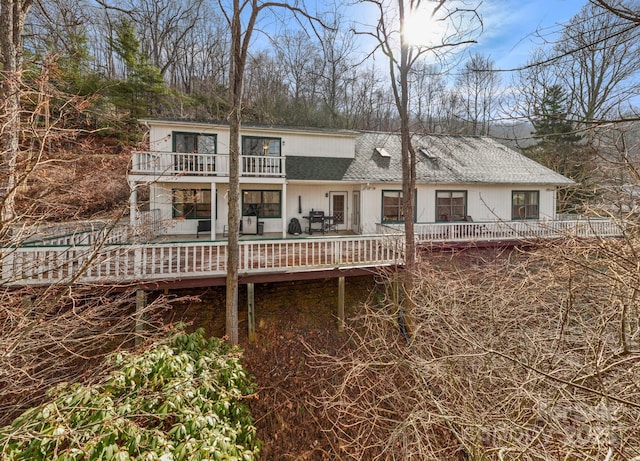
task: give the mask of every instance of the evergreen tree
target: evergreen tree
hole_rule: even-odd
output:
[[[533,112],[530,117],[535,130],[532,134],[538,142],[534,145],[525,149],[525,154],[531,158],[561,174],[574,180],[576,185],[561,189],[558,194],[558,212],[565,213],[577,212],[582,210],[587,202],[593,200],[595,196],[593,183],[594,163],[590,147],[581,141],[582,137],[576,130],[575,125],[569,117],[569,106],[567,93],[564,88],[559,85],[552,85],[544,89],[539,103],[533,106]]]
[[[567,143],[572,144],[578,142],[581,138],[575,131],[574,125],[568,118],[567,100],[568,100],[565,90],[559,85],[553,85],[546,89],[538,106],[534,108],[534,112],[532,121],[535,129],[534,136],[539,139],[542,143],[550,142],[555,143]]]
[[[116,84],[111,92],[112,101],[116,107],[128,111],[131,117],[135,118],[158,114],[158,109],[161,105],[161,101],[166,92],[166,88],[160,71],[150,63],[148,58],[140,50],[140,43],[137,37],[134,24],[129,20],[123,19],[116,26],[116,37],[111,42],[111,46],[122,61],[125,69],[125,79]]]

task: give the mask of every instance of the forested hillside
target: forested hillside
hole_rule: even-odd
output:
[[[140,141],[139,117],[162,117],[226,121],[230,108],[228,97],[230,54],[230,32],[224,5],[198,0],[183,2],[140,0],[109,2],[50,0],[34,3],[25,19],[23,82],[26,86],[22,104],[33,125],[23,136],[25,142],[33,131],[48,130],[46,136],[68,138],[74,131],[80,143],[71,150],[80,152],[90,133],[115,138],[123,150]],[[638,103],[640,62],[636,58],[640,49],[634,18],[617,15],[597,5],[588,4],[561,29],[559,37],[536,49],[520,71],[501,72],[490,57],[473,52],[468,46],[453,47],[434,61],[427,52],[410,67],[411,98],[410,103],[411,129],[416,131],[492,135],[522,149],[529,156],[585,185],[586,190],[561,199],[561,211],[579,210],[583,199],[594,199],[593,189],[613,175],[598,166],[603,160],[616,163],[635,158],[638,138],[630,132]],[[384,65],[344,6],[322,11],[312,9],[306,13],[321,18],[313,32],[267,11],[251,43],[244,76],[243,120],[271,124],[396,131],[400,126],[395,97]],[[463,31],[474,41],[483,36],[480,30]],[[624,121],[602,129],[602,121]],[[84,216],[92,214],[91,206],[81,206]],[[582,46],[585,39],[603,46]],[[120,186],[114,186],[117,195],[125,192]]]

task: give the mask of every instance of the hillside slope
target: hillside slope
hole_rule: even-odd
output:
[[[48,144],[36,162],[33,155],[23,163],[24,169],[32,168],[18,191],[16,206],[17,213],[24,219],[30,221],[52,221],[57,222],[84,219],[109,218],[126,212],[130,192],[126,177],[133,147],[125,145],[116,138],[91,135],[63,142]]]

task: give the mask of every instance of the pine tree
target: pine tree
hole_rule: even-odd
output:
[[[586,203],[594,199],[593,174],[594,170],[592,150],[582,141],[582,137],[576,130],[574,122],[570,119],[569,110],[568,96],[564,88],[559,85],[552,85],[545,89],[539,104],[534,106],[531,118],[535,130],[532,134],[538,143],[525,149],[525,154],[531,158],[561,174],[574,180],[576,185],[560,190],[558,194],[558,212],[565,213],[573,213],[583,210]]]
[[[122,19],[116,26],[116,38],[111,41],[111,45],[124,64],[126,73],[125,79],[118,83],[111,92],[112,101],[116,107],[128,111],[131,117],[136,118],[154,115],[154,108],[159,108],[162,97],[166,92],[166,87],[162,76],[159,70],[149,62],[148,58],[140,50],[140,43],[136,36],[135,25],[129,20]]]

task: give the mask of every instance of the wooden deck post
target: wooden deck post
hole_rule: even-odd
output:
[[[344,332],[345,314],[344,301],[345,303],[345,277],[343,276],[338,278],[338,332]]]
[[[139,334],[145,330],[144,311],[147,305],[147,293],[143,290],[136,290],[136,301],[135,324],[135,344],[138,345],[143,341]]]
[[[254,284],[249,282],[247,285],[247,301],[248,333],[248,338],[249,342],[253,342],[255,339],[255,307]]]

